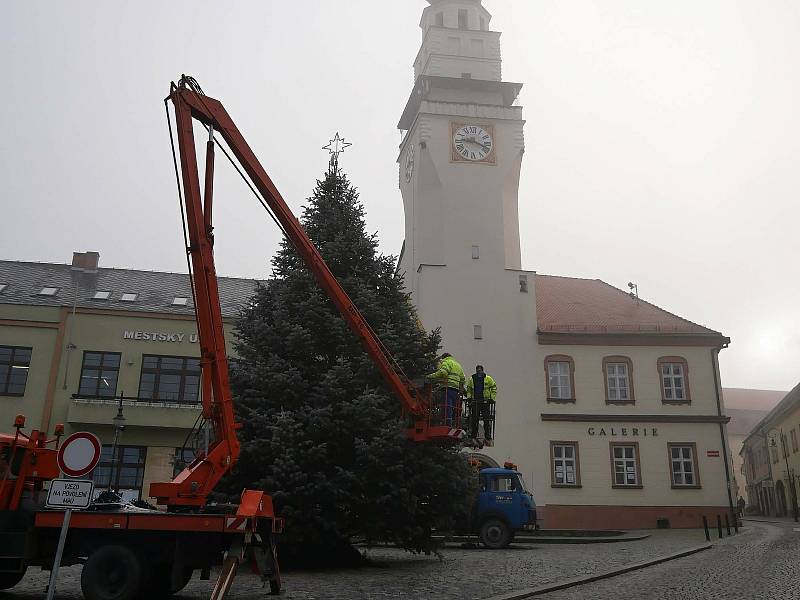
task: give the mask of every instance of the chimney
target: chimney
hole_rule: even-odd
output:
[[[87,273],[95,273],[98,271],[99,257],[99,252],[73,252],[72,265],[72,270]]]

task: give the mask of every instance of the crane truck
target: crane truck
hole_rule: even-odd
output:
[[[72,515],[60,565],[82,564],[81,587],[86,600],[133,600],[137,598],[167,596],[185,587],[194,572],[209,580],[211,566],[223,564],[211,594],[212,600],[224,598],[240,563],[248,562],[260,572],[272,594],[280,592],[281,583],[275,543],[285,521],[275,514],[271,496],[260,490],[242,490],[239,505],[230,507],[208,503],[208,497],[222,477],[236,464],[240,451],[228,369],[228,363],[213,252],[214,237],[212,219],[216,134],[220,135],[248,178],[261,203],[269,209],[283,232],[364,347],[408,417],[407,437],[417,442],[460,440],[463,436],[460,411],[446,424],[438,417],[446,408],[435,400],[429,384],[418,385],[409,378],[343,290],[221,103],[205,94],[194,79],[183,75],[177,84],[172,83],[165,104],[169,121],[169,102],[175,114],[179,164],[175,152],[171,122],[170,131],[184,227],[200,349],[202,415],[212,433],[210,443],[172,481],[151,483],[148,494],[167,510],[103,504]],[[64,427],[57,424],[52,438],[42,431],[24,432],[25,420],[20,414],[14,422],[14,434],[0,434],[0,456],[6,457],[6,468],[0,471],[0,590],[16,586],[30,566],[53,569],[58,537],[66,513],[62,510],[47,510],[42,503],[47,483],[61,475],[55,458]],[[196,120],[208,130],[203,194],[201,189],[193,127]]]

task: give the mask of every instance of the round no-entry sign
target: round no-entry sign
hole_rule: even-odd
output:
[[[101,447],[100,441],[94,434],[87,432],[76,432],[66,438],[60,447],[57,456],[58,465],[64,474],[70,477],[81,477],[91,472],[96,466],[100,459]]]

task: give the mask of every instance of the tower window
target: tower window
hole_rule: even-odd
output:
[[[484,56],[484,41],[480,39],[471,39],[470,42],[471,55],[479,58]]]
[[[480,254],[479,247],[478,245],[472,245],[472,259],[478,259],[480,258]]]
[[[459,9],[458,14],[458,28],[464,30],[468,29],[468,11],[465,9]]]
[[[435,20],[435,25],[439,27],[443,27],[444,25],[444,13],[442,12],[438,12],[440,13],[436,13]]]
[[[482,332],[482,326],[480,325],[473,325],[473,333],[474,339],[483,339]]]

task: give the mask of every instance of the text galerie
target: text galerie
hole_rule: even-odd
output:
[[[658,433],[657,428],[638,428],[612,427],[608,428],[608,431],[604,428],[589,427],[587,431],[589,436],[601,436],[624,437],[657,437]]]

